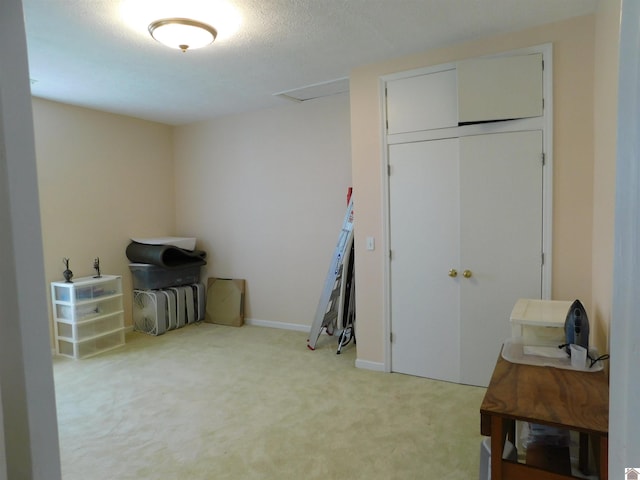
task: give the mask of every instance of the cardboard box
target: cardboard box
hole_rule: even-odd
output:
[[[238,327],[244,325],[244,304],[245,280],[239,279],[208,278],[207,285],[207,292],[206,313],[205,322]]]

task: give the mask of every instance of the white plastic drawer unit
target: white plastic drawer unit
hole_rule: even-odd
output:
[[[56,350],[58,354],[76,359],[88,357],[124,345],[124,317],[122,283],[121,276],[113,275],[104,275],[99,278],[89,277],[79,278],[71,282],[51,282],[52,305],[55,327]]]

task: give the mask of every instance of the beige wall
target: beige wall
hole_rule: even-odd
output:
[[[346,209],[346,191],[351,184],[349,96],[343,94],[301,103],[283,103],[282,107],[242,114],[176,128],[175,135],[176,228],[183,234],[198,237],[201,247],[209,253],[205,276],[246,279],[245,315],[256,324],[286,323],[291,328],[307,329],[312,322]],[[355,193],[356,210],[360,204]]]
[[[175,200],[173,181],[173,161],[172,128],[164,125],[33,98],[33,106],[36,150],[46,278],[49,295],[48,282],[62,280],[62,257],[69,257],[71,269],[76,277],[94,275],[93,259],[100,256],[102,272],[106,274],[122,274],[124,279],[126,324],[131,325],[131,280],[125,251],[130,236],[157,236],[174,234]]]
[[[593,185],[593,107],[595,16],[586,16],[518,32],[479,40],[358,68],[351,75],[352,176],[359,202],[355,222],[358,334],[358,361],[381,364],[384,360],[384,253],[380,248],[373,252],[364,250],[365,235],[381,239],[383,234],[382,131],[380,123],[379,77],[383,75],[482,55],[547,43],[553,43],[554,121],[553,260],[552,297],[556,299],[581,299],[585,305],[591,305],[592,283]]]
[[[600,352],[607,352],[611,349],[608,343],[611,319],[613,272],[616,145],[619,42],[621,0],[608,0],[599,2],[596,21],[595,78],[594,109],[594,183],[593,258],[593,288],[591,313],[594,319],[594,326],[592,340]]]

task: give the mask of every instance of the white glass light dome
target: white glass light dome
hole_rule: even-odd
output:
[[[217,35],[216,29],[207,24],[190,19],[184,18],[167,18],[152,22],[148,28],[149,32],[154,39],[170,48],[179,49],[185,52],[189,49],[194,49],[201,48],[212,43],[215,39]]]

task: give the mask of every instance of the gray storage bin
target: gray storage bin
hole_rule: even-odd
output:
[[[158,289],[191,284],[198,283],[200,279],[200,273],[201,265],[194,266],[190,265],[182,267],[166,268],[160,267],[155,265],[139,263],[128,264],[132,274],[132,283],[134,289],[143,290]]]

